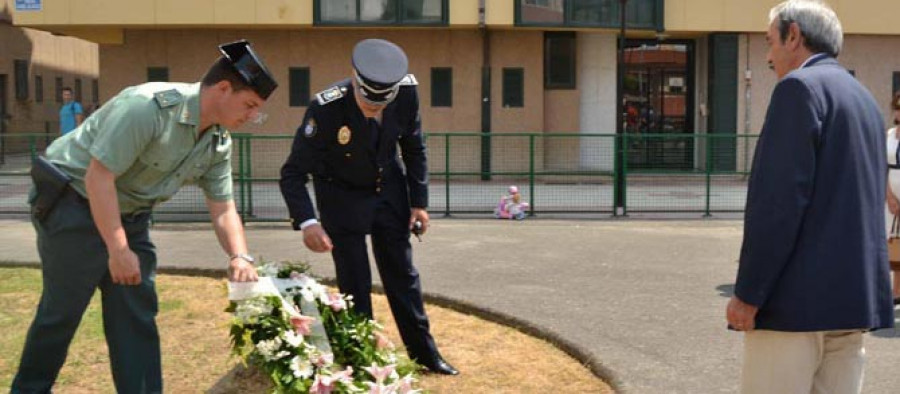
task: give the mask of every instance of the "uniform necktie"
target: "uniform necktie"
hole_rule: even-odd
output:
[[[371,132],[371,143],[372,148],[376,151],[378,150],[381,128],[375,118],[367,118],[368,125]]]

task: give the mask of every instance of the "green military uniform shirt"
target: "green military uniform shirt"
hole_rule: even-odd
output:
[[[219,201],[232,200],[231,153],[232,141],[227,130],[215,124],[201,136],[199,128],[200,114],[200,84],[168,83],[148,83],[127,88],[114,97],[72,132],[54,141],[47,149],[46,157],[73,178],[72,186],[83,196],[87,196],[84,179],[91,158],[95,158],[116,175],[116,186],[121,213],[127,214],[149,210],[172,197],[183,184],[195,183],[203,189],[207,198]]]

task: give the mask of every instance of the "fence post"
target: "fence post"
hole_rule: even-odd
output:
[[[238,144],[237,149],[239,157],[238,170],[238,182],[240,201],[240,206],[239,211],[242,222],[245,222],[245,214],[246,206],[244,184],[244,156],[243,152],[244,140],[243,136],[234,135],[234,137]]]
[[[252,135],[247,135],[247,141],[245,145],[246,155],[245,166],[246,164],[246,170],[245,177],[248,208],[248,214],[250,217],[254,216],[253,190],[252,159]]]
[[[450,214],[450,150],[450,134],[448,133],[444,135],[445,139],[444,143],[445,145],[445,188],[445,209],[444,216],[449,218]]]
[[[627,208],[627,193],[628,171],[628,133],[621,133],[621,143],[619,144],[621,151],[620,155],[621,159],[621,169],[622,167],[621,175],[622,179],[621,186],[621,197],[622,215],[627,216],[628,209]],[[620,138],[617,134],[615,138]]]
[[[711,215],[710,211],[711,189],[711,174],[713,165],[712,158],[712,145],[713,145],[711,140],[712,134],[706,133],[704,136],[705,140],[706,154],[706,169],[705,173],[706,183],[706,200],[704,217],[710,217]]]
[[[36,138],[36,134],[29,134],[29,149],[31,161],[33,164],[37,157]]]
[[[529,216],[535,216],[535,139],[536,135],[532,132],[529,136],[529,195],[530,199],[529,206]]]

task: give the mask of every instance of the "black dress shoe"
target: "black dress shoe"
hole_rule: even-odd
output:
[[[458,375],[459,371],[440,357],[439,357],[431,361],[426,363],[422,363],[423,366],[427,368],[429,372],[438,374],[449,375]]]

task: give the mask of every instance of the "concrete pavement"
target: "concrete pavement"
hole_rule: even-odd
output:
[[[436,219],[422,243],[413,241],[415,258],[426,292],[440,300],[479,307],[493,316],[524,324],[527,331],[539,330],[543,336],[562,342],[602,374],[612,377],[619,391],[633,393],[737,393],[741,352],[741,334],[725,330],[724,310],[732,288],[741,237],[741,222],[736,220],[527,220],[523,222],[467,219]],[[155,227],[152,235],[158,246],[160,267],[224,269],[224,258],[209,224],[165,225]],[[303,248],[299,235],[285,225],[248,226],[249,247],[257,255],[274,260],[305,260],[311,263],[313,273],[327,278],[335,275],[329,256],[311,253]],[[864,393],[893,393],[900,389],[900,376],[895,371],[900,362],[900,338],[895,338],[892,330],[866,335],[868,357]],[[33,231],[28,222],[9,220],[0,222],[0,261],[37,262]]]

